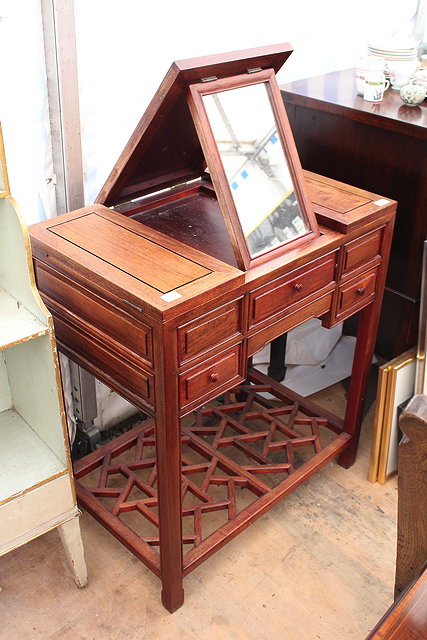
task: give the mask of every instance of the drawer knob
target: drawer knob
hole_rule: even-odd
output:
[[[302,283],[296,283],[294,284],[294,288],[297,292],[301,292],[303,290],[304,286]]]
[[[217,382],[219,378],[219,374],[217,373],[211,373],[209,376],[209,380],[214,383],[215,382]]]
[[[357,287],[356,293],[361,296],[365,293],[365,287],[359,287],[358,289]]]

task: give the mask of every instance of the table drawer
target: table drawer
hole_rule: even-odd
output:
[[[226,350],[184,373],[179,376],[179,385],[180,407],[184,408],[194,402],[202,400],[206,401],[214,398],[223,390],[233,384],[242,380],[241,349],[241,345],[239,344],[230,349]]]
[[[152,364],[152,337],[151,328],[140,322],[87,291],[64,276],[59,277],[50,271],[43,268],[36,262],[36,275],[38,288],[51,299],[85,320],[105,333],[148,363]]]
[[[107,348],[108,336],[105,336],[105,345],[94,340],[81,329],[73,326],[56,315],[54,315],[55,330],[58,342],[74,352],[83,360],[89,363],[94,363],[101,374],[105,374],[104,383],[109,385],[109,377],[137,396],[147,401],[150,406],[154,406],[154,375],[138,367],[134,364],[130,364]]]
[[[352,314],[360,306],[364,306],[370,298],[374,298],[377,273],[377,269],[373,269],[339,287],[337,316],[348,315],[350,310]]]
[[[224,305],[178,328],[178,345],[179,363],[181,364],[203,352],[216,346],[220,345],[228,340],[242,335],[241,318],[241,311],[242,299],[238,299],[226,305]]]
[[[344,245],[343,249],[344,255],[342,272],[345,274],[358,268],[376,258],[379,258],[381,254],[381,249],[382,229],[379,229],[365,235],[355,240]]]
[[[307,265],[271,282],[252,293],[250,297],[250,322],[252,326],[293,305],[302,301],[306,298],[334,281],[335,253],[320,260]]]

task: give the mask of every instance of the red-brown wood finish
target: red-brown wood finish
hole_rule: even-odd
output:
[[[197,60],[174,64],[97,200],[117,207],[117,211],[98,204],[35,225],[30,229],[38,286],[54,318],[59,347],[63,352],[154,419],[76,463],[79,501],[161,579],[163,605],[172,612],[183,604],[183,577],[338,454],[342,465],[349,466],[356,456],[365,390],[372,357],[388,261],[396,203],[373,194],[308,172],[298,178],[304,199],[305,181],[320,228],[311,239],[268,254],[244,272],[238,269],[215,191],[205,179],[123,204],[124,199],[179,182],[179,176],[199,177],[202,163],[194,125],[182,102],[188,83],[201,81],[205,73],[219,78],[267,67],[278,68],[290,53],[288,46],[209,58],[197,66]],[[318,317],[327,328],[360,310],[360,321],[346,416],[343,422],[249,368],[247,359],[273,339],[310,318]],[[217,531],[206,530],[204,523],[213,510],[225,511],[227,521]],[[138,534],[125,519],[142,516],[155,532]],[[95,487],[84,484],[87,475],[99,469],[100,477]],[[185,151],[184,137],[189,135],[188,157],[173,163],[175,153]],[[262,396],[267,390],[281,402],[272,404]],[[167,143],[173,137],[163,157],[157,145]],[[184,136],[177,132],[182,121]],[[174,125],[165,123],[170,114]]]
[[[309,245],[302,245],[285,255],[242,272],[184,243],[177,242],[138,222],[98,206],[34,226],[31,230],[38,284],[45,301],[53,313],[59,345],[63,351],[156,420],[155,440],[156,456],[155,486],[151,485],[145,502],[127,500],[135,477],[130,474],[124,488],[114,494],[119,502],[115,514],[99,502],[107,493],[91,493],[84,485],[84,475],[93,468],[93,458],[107,470],[112,450],[109,446],[77,464],[80,502],[162,579],[162,600],[168,611],[174,611],[183,603],[183,577],[328,461],[339,454],[342,465],[349,466],[356,455],[366,383],[371,361],[393,224],[394,202],[377,208],[376,219],[368,205],[376,195],[364,194],[367,222],[364,226],[359,219],[346,235],[322,226],[322,235]],[[182,460],[180,418],[247,378],[247,357],[284,332],[311,317],[320,317],[328,327],[361,309],[360,326],[344,427],[325,412],[310,410],[310,402],[296,400],[311,415],[326,415],[329,429],[339,434],[337,441],[287,478],[275,490],[262,495],[242,512],[233,514],[227,525],[202,540],[199,528],[192,537],[182,529],[182,520],[189,517],[182,505],[181,470],[194,468]],[[149,273],[123,262],[129,249],[120,245],[120,237],[107,238],[98,257],[85,236],[80,244],[75,236],[68,237],[67,225],[83,218],[81,213],[100,216],[129,233],[136,233],[137,247],[141,237],[170,251],[171,263],[184,264],[187,281],[174,290],[182,296],[168,304],[162,298],[166,274]],[[214,454],[197,432],[191,432],[191,442],[197,453],[237,474],[237,469],[261,491],[263,483],[252,464],[242,470],[218,449]],[[154,520],[159,529],[159,539],[139,536],[121,520],[121,514],[133,509],[149,515],[154,500],[159,511]],[[343,192],[348,200],[353,188],[320,179],[328,188],[323,209]],[[192,514],[196,523],[211,509],[220,508],[209,503]],[[113,452],[127,450],[134,440],[130,437]],[[254,383],[273,384],[258,374],[253,374]],[[197,538],[197,545],[183,556],[183,544],[192,545]],[[249,444],[236,440],[247,455]],[[345,213],[335,212],[333,224]],[[153,555],[153,544],[158,546],[160,555]],[[282,387],[276,385],[273,390],[280,396]],[[234,492],[227,479],[231,501]],[[179,190],[185,202],[186,189]],[[286,402],[296,402],[288,394]]]
[[[424,640],[427,635],[427,565],[426,563],[414,580],[393,604],[369,635],[365,640]]]

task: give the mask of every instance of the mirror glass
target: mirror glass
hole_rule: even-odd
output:
[[[203,101],[211,127],[220,155],[226,176],[251,257],[259,255],[279,245],[304,235],[310,231],[309,225],[297,199],[285,154],[279,138],[266,83],[258,83],[215,93],[203,95]]]

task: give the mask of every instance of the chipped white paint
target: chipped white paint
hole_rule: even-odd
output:
[[[70,567],[74,575],[75,582],[80,589],[87,585],[88,579],[80,530],[79,519],[80,518],[76,517],[61,525],[58,529]]]
[[[29,540],[61,524],[77,511],[72,494],[68,474],[54,479],[10,501],[0,505],[0,555],[23,544]]]
[[[28,233],[12,197],[2,197],[0,201],[0,555],[5,553],[58,526],[65,550],[78,586],[83,586],[88,582],[77,517],[78,516],[62,397],[58,360],[54,341],[53,322],[36,289]],[[72,524],[65,526],[71,518]]]

